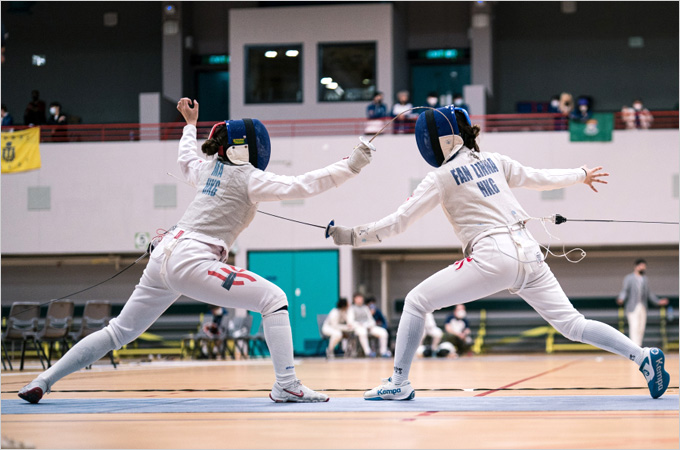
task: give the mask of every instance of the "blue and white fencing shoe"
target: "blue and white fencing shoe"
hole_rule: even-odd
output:
[[[412,400],[415,396],[415,391],[412,387],[409,381],[404,381],[398,385],[394,383],[391,378],[381,380],[384,383],[379,386],[364,393],[364,400]]]
[[[665,360],[664,352],[657,348],[643,348],[643,360],[639,370],[645,376],[651,396],[656,399],[663,395],[670,383],[670,375],[664,370]]]

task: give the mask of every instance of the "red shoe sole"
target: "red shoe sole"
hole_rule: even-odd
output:
[[[35,404],[39,402],[43,395],[43,390],[39,387],[35,387],[23,393],[19,393],[18,396],[23,399],[31,403]]]

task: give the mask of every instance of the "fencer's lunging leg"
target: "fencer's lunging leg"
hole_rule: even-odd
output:
[[[263,325],[266,343],[270,351],[275,373],[276,379],[279,385],[284,386],[288,385],[296,380],[294,364],[294,354],[289,314],[287,309],[280,309],[272,313],[263,315]]]
[[[633,361],[639,366],[643,360],[643,349],[626,336],[614,328],[606,324],[592,320],[587,320],[584,329],[581,341],[610,352],[620,355]]]
[[[395,384],[400,384],[408,379],[411,365],[424,331],[425,323],[424,313],[420,312],[412,306],[409,306],[408,297],[399,324],[397,334],[395,347],[394,368],[392,379]]]
[[[48,392],[53,384],[62,378],[68,375],[92,364],[116,348],[116,346],[108,328],[104,328],[82,339],[51,367],[37,377],[44,381]]]

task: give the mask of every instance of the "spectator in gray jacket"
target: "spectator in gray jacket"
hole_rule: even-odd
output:
[[[650,291],[647,277],[645,276],[647,265],[645,259],[639,259],[635,261],[635,268],[633,272],[627,275],[624,279],[622,290],[618,296],[617,301],[617,305],[624,305],[629,327],[629,336],[632,341],[641,347],[643,339],[646,325],[648,300],[658,306],[664,306],[668,304],[668,298],[663,298],[659,299],[655,294]]]

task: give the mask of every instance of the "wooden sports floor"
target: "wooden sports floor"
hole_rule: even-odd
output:
[[[89,370],[82,370],[61,380],[39,405],[16,404],[22,413],[7,413],[9,401],[17,400],[16,391],[40,372],[35,365],[23,371],[2,371],[2,434],[6,449],[13,445],[40,448],[174,448],[178,449],[211,448],[353,449],[358,448],[385,449],[419,448],[510,449],[560,448],[635,449],[679,448],[678,380],[678,353],[667,354],[666,368],[671,376],[671,386],[660,400],[652,400],[637,367],[625,359],[604,353],[469,356],[456,359],[416,359],[409,377],[418,394],[412,402],[371,402],[361,400],[362,391],[378,384],[382,378],[391,375],[392,359],[338,359],[331,361],[314,358],[296,360],[297,376],[308,386],[331,395],[330,403],[306,405],[301,413],[287,410],[289,404],[273,404],[267,397],[274,379],[270,360],[234,361],[177,361],[123,362],[115,371],[105,358]],[[86,412],[109,401],[123,406],[144,400],[161,403],[162,412]],[[219,403],[227,406],[241,401],[257,403],[264,411],[203,412],[200,408]],[[167,399],[194,399],[200,410],[185,412]],[[448,407],[424,411],[416,408],[436,399]],[[344,402],[354,410],[338,412],[320,410]],[[85,406],[80,412],[61,406],[66,398]],[[597,410],[602,404],[624,399],[624,406]],[[52,404],[57,406],[58,413],[33,413]],[[456,405],[468,405],[472,410],[455,410]],[[560,399],[571,400],[569,408],[563,408]],[[414,408],[395,412],[394,407]]]

